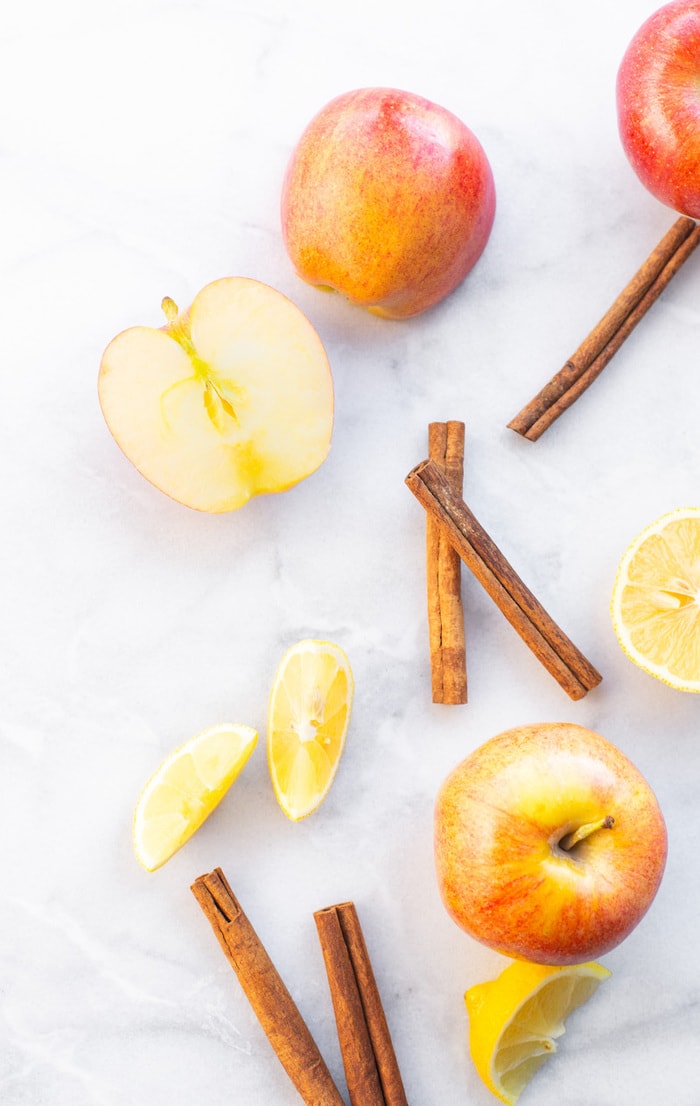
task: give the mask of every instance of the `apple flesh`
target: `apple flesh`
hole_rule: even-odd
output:
[[[593,961],[619,944],[634,928],[650,906],[663,876],[667,850],[665,823],[652,790],[634,765],[612,743],[584,727],[563,723],[521,726],[491,739],[462,761],[448,776],[438,793],[435,810],[435,857],[438,885],[444,903],[453,920],[476,940],[511,957],[553,966]]]
[[[315,472],[329,452],[333,423],[333,384],[327,357],[319,336],[300,310],[277,290],[250,278],[234,277],[214,281],[200,291],[187,311],[181,314],[170,298],[162,300],[167,323],[162,329],[139,326],[125,330],[112,340],[102,356],[98,382],[99,401],[107,424],[119,447],[146,479],[175,500],[200,511],[223,512],[240,507],[255,495],[283,491]]]
[[[472,269],[486,246],[495,216],[495,188],[491,169],[483,148],[473,133],[450,111],[412,93],[388,88],[366,88],[343,94],[326,105],[307,126],[293,153],[284,178],[281,208],[283,240],[298,274],[308,283],[344,293],[349,300],[387,318],[401,319],[425,311],[453,291]]]
[[[648,18],[633,37],[624,55],[617,77],[617,107],[619,131],[625,153],[642,183],[661,202],[681,213],[694,218],[700,218],[700,0],[676,0],[661,8]]]

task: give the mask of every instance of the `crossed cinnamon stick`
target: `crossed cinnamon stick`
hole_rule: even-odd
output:
[[[601,675],[566,635],[523,582],[491,538],[472,513],[459,493],[434,461],[428,458],[417,466],[407,476],[405,482],[414,495],[439,526],[460,557],[492,598],[513,627],[545,667],[572,699],[581,699],[602,680]]]
[[[652,252],[603,317],[563,367],[519,413],[508,423],[508,427],[531,441],[536,441],[553,422],[592,384],[700,242],[700,225],[690,218],[681,215]]]

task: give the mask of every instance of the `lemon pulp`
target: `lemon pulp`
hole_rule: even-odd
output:
[[[334,779],[343,750],[350,717],[354,685],[351,669],[344,651],[333,643],[305,638],[285,653],[276,674],[269,703],[267,746],[269,767],[275,795],[284,813],[296,822],[316,810],[326,796]]]
[[[618,569],[612,595],[611,614],[614,628],[621,646],[630,659],[645,671],[678,690],[700,693],[700,508],[682,508],[660,517],[636,537],[624,555]]]
[[[144,787],[136,806],[133,825],[133,844],[137,859],[146,870],[153,871],[164,863],[185,844],[218,804],[246,764],[257,742],[258,733],[247,725],[221,724],[208,729],[190,739],[173,751],[161,764]]]

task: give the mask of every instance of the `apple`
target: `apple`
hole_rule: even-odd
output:
[[[342,292],[350,301],[386,318],[402,319],[425,311],[452,292],[472,269],[487,244],[495,214],[494,178],[485,153],[475,135],[452,112],[415,94],[390,88],[364,88],[340,95],[325,106],[310,122],[293,152],[284,179],[281,205],[282,233],[287,250],[299,276],[310,284]]]
[[[492,738],[456,766],[440,787],[435,806],[435,861],[439,889],[448,913],[471,937],[510,957],[555,966],[594,960],[620,943],[634,928],[650,906],[662,879],[667,851],[666,826],[654,794],[642,775],[621,751],[597,733],[575,724],[552,723],[518,727]]]
[[[222,512],[238,508],[255,495],[283,491],[315,472],[329,452],[333,423],[333,384],[327,356],[316,331],[298,308],[280,292],[257,280],[232,276],[207,284],[184,313],[167,297],[161,303],[168,323],[160,329],[142,326],[127,329],[112,340],[103,354],[98,379],[99,402],[109,429],[125,455],[151,483],[180,503],[201,511]]]
[[[633,37],[624,55],[617,77],[617,108],[620,137],[626,154],[634,170],[647,189],[664,204],[687,216],[700,219],[700,29],[700,0],[674,0],[651,15]]]

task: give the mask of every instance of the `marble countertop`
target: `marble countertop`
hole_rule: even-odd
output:
[[[617,562],[633,535],[663,512],[699,502],[700,256],[691,259],[591,389],[534,445],[505,425],[573,351],[675,218],[639,185],[618,143],[614,104],[615,73],[630,36],[657,5],[650,0],[476,4],[306,0],[63,0],[59,6],[31,0],[5,13],[0,48],[0,294],[3,318],[1,660],[0,671],[0,818],[4,875],[0,907],[0,1098],[4,1106],[296,1105],[300,1099],[270,1049],[188,888],[197,874],[222,866],[299,1005],[344,1095],[343,1075],[313,911],[352,898],[363,924],[411,1105],[489,1106],[468,1055],[463,991],[506,963],[456,929],[438,899],[432,860],[432,804],[441,779],[470,750],[506,728],[535,721],[572,721],[591,727],[618,745],[649,778],[667,818],[670,846],[666,876],[652,910],[628,939],[604,959],[614,977],[573,1020],[559,1051],[522,1096],[523,1106],[699,1106],[697,1042],[700,1036],[699,869],[700,700],[647,677],[625,658],[611,630],[609,600]],[[160,325],[160,299],[167,294],[184,306],[207,281],[234,273],[255,277],[280,289],[302,308],[322,336],[335,375],[336,417],[332,454],[319,471],[294,489],[223,516],[200,515],[159,494],[127,463],[108,433],[97,403],[96,374],[106,342],[129,324]],[[450,108],[477,133],[493,166],[499,203],[491,241],[468,281],[437,308],[408,322],[387,323],[302,284],[285,255],[277,220],[281,179],[291,148],[311,116],[334,95],[366,84],[408,88]],[[233,790],[198,834],[160,871],[147,875],[135,862],[130,839],[133,806],[145,780],[171,748],[216,721],[246,722],[264,734],[268,690],[283,650],[307,635],[343,645],[357,679],[355,705],[344,757],[328,800],[304,823],[288,822],[274,800],[262,743]],[[470,703],[454,708],[431,704],[424,585],[424,515],[403,479],[426,454],[427,422],[452,418],[466,421],[465,498],[531,588],[605,677],[599,688],[574,704],[536,661],[473,579],[464,573]]]

